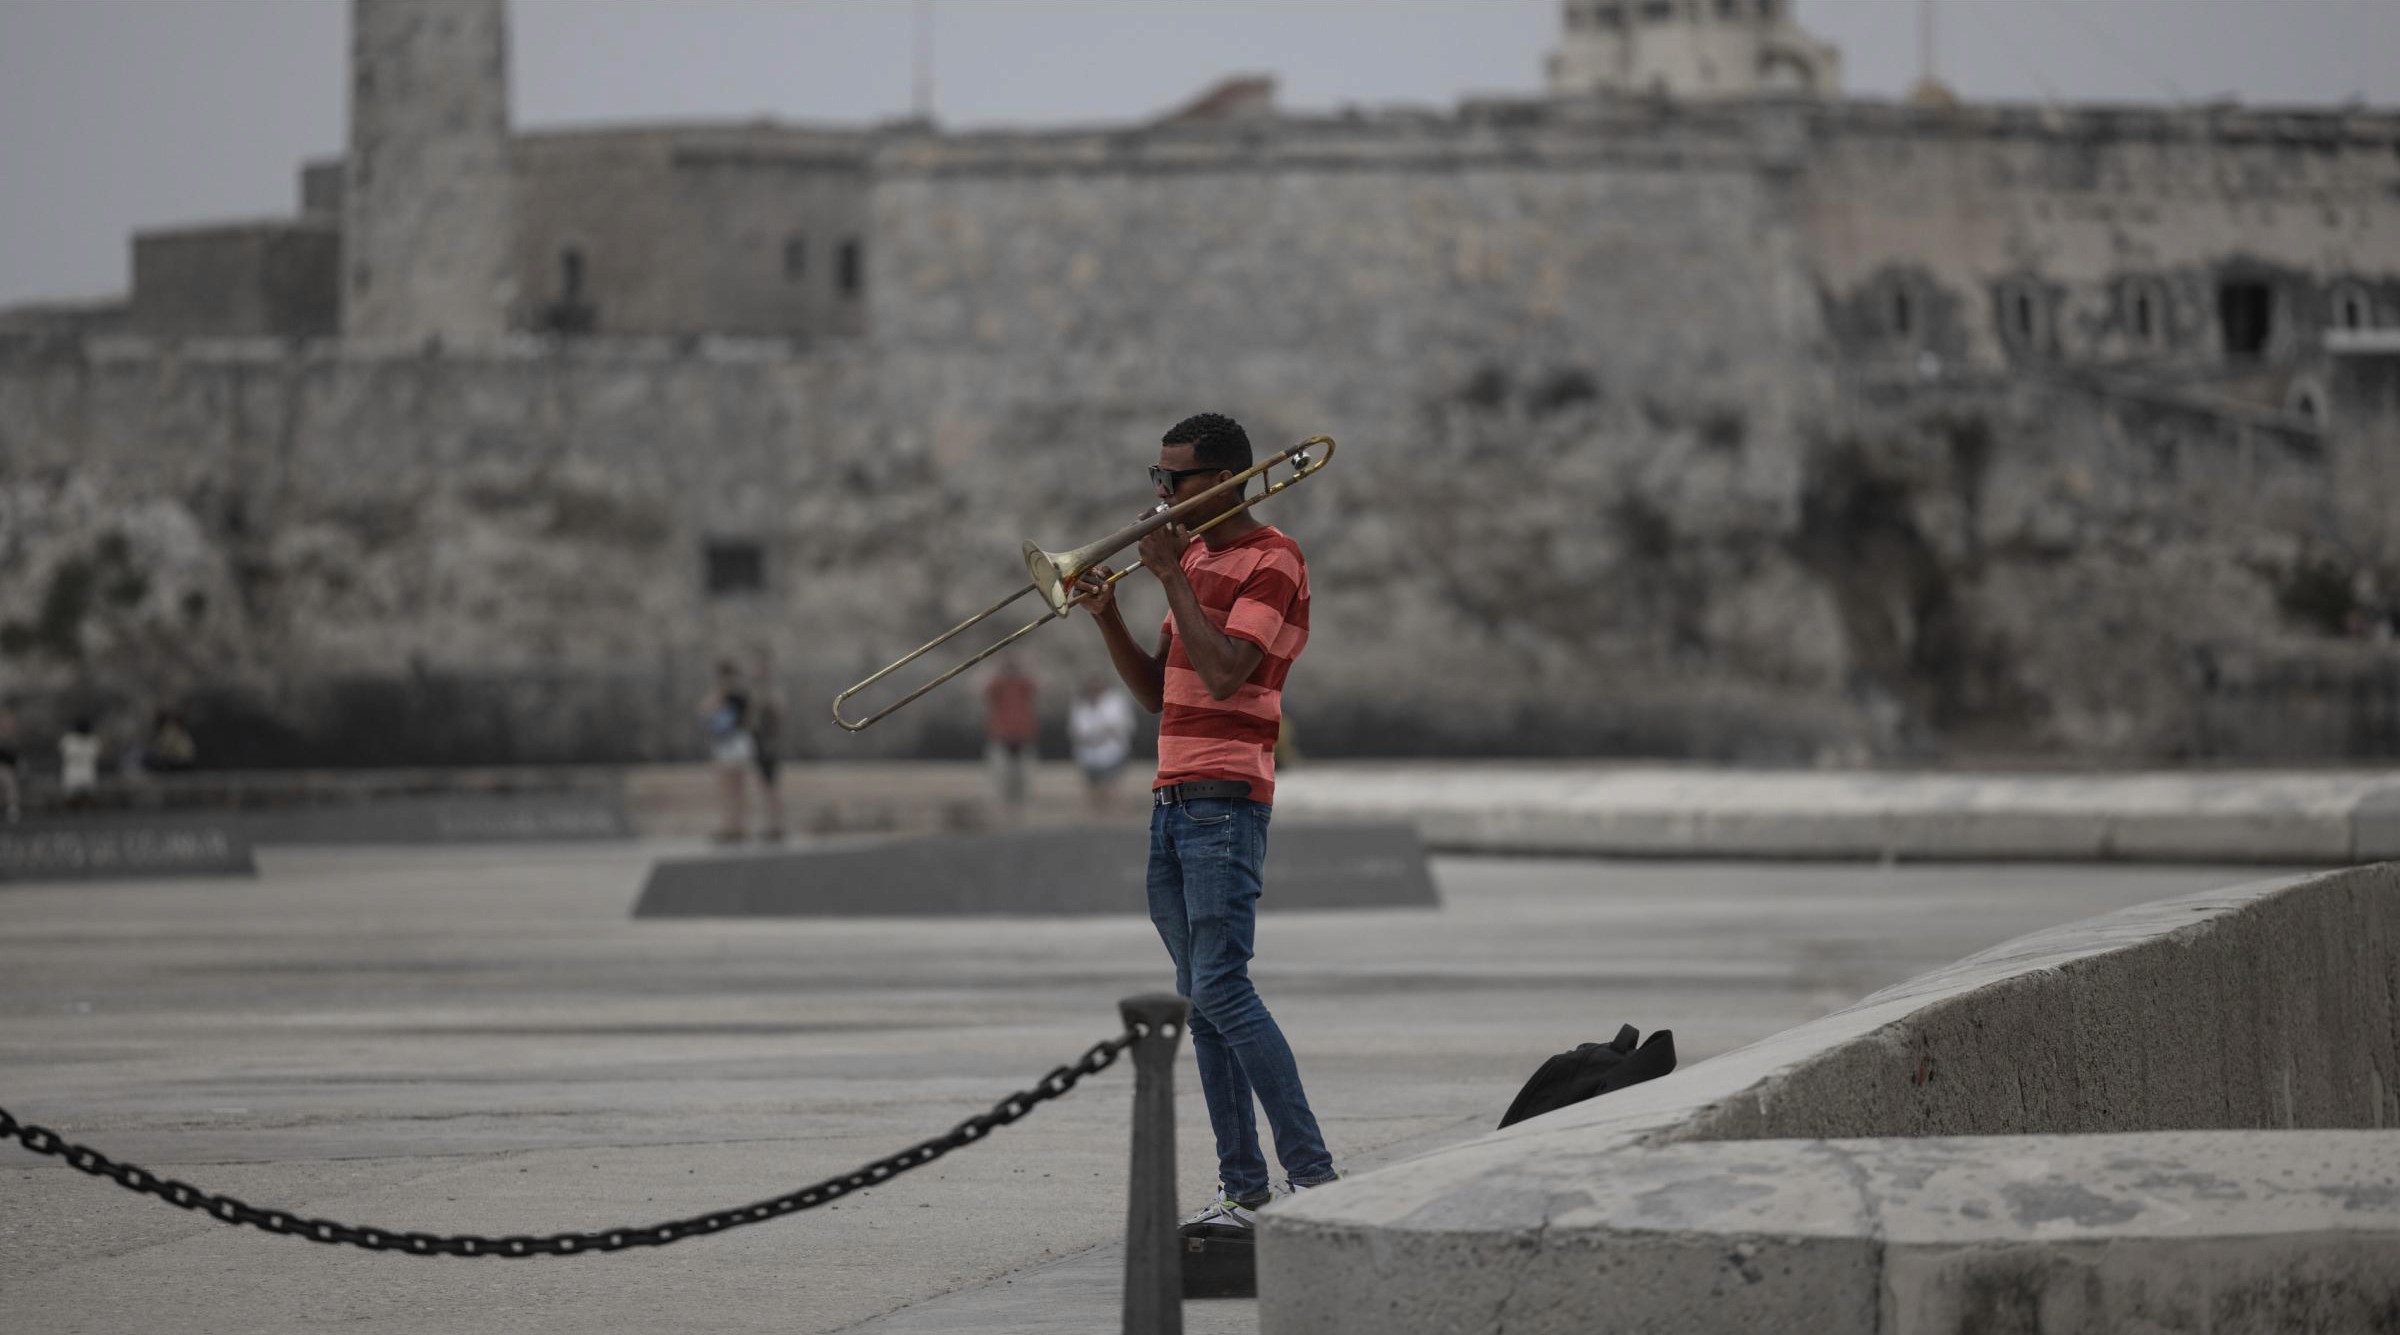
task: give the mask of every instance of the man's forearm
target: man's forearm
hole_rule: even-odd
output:
[[[1113,608],[1096,619],[1116,672],[1128,689],[1148,713],[1159,713],[1163,705],[1163,664],[1134,640],[1120,613]]]
[[[1178,571],[1172,579],[1161,580],[1178,634],[1195,671],[1214,698],[1226,699],[1238,689],[1255,664],[1255,658],[1245,661],[1242,650],[1254,647],[1232,640],[1209,621],[1187,579]]]

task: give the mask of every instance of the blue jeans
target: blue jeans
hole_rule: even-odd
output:
[[[1255,1198],[1269,1191],[1269,1174],[1259,1143],[1253,1098],[1263,1107],[1288,1181],[1309,1186],[1334,1179],[1333,1161],[1305,1096],[1292,1052],[1248,977],[1272,807],[1238,799],[1208,799],[1154,808],[1147,880],[1148,909],[1175,966],[1177,992],[1192,1002],[1188,1024],[1219,1157],[1221,1188],[1231,1198]]]

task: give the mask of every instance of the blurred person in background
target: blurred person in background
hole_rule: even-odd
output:
[[[1135,721],[1130,699],[1096,674],[1085,678],[1081,695],[1071,708],[1069,723],[1070,740],[1075,761],[1085,777],[1092,808],[1097,813],[1106,813],[1112,805],[1115,778],[1129,757]]]
[[[67,808],[80,810],[93,806],[96,796],[99,769],[103,747],[93,719],[89,715],[76,717],[59,742],[62,801]]]
[[[753,761],[761,787],[762,823],[761,840],[779,843],[784,837],[782,804],[779,785],[781,731],[785,712],[769,657],[761,653],[754,663],[749,714],[749,728],[753,749]]]
[[[1038,728],[1035,681],[1014,658],[1004,658],[984,688],[986,756],[995,793],[1005,813],[1013,818],[1021,812],[1027,793],[1029,766],[1035,757]]]
[[[150,734],[142,749],[142,766],[152,773],[183,772],[195,768],[197,761],[196,743],[178,710],[163,707],[154,712]]]
[[[0,705],[0,822],[15,824],[20,819],[21,809],[17,720],[13,710]]]
[[[719,842],[738,842],[746,837],[746,787],[755,756],[755,744],[751,731],[751,703],[735,663],[727,660],[717,663],[717,687],[700,702],[699,713],[717,783],[720,821],[712,837]]]

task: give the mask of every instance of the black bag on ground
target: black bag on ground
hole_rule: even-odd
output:
[[[1502,1127],[1621,1088],[1667,1074],[1677,1066],[1671,1030],[1655,1030],[1647,1041],[1639,1041],[1639,1030],[1625,1024],[1609,1044],[1589,1043],[1549,1058],[1519,1092],[1498,1125]]]
[[[1252,1298],[1257,1297],[1255,1237],[1233,1235],[1233,1230],[1217,1234],[1180,1236],[1182,1293],[1185,1299]]]

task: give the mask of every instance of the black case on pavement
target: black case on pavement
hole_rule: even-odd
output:
[[[1187,1299],[1255,1297],[1257,1292],[1255,1237],[1225,1234],[1185,1235],[1181,1239],[1183,1296]]]

